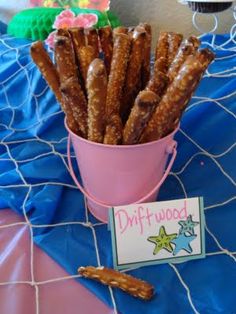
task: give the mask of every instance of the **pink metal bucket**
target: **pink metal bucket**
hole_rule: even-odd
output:
[[[167,136],[159,140],[148,143],[135,145],[106,145],[93,142],[83,139],[72,132],[64,122],[69,134],[67,151],[69,168],[72,177],[78,187],[87,199],[89,211],[98,219],[104,222],[108,222],[108,208],[113,206],[122,205],[127,205],[133,203],[150,202],[155,201],[160,187],[168,175],[173,164],[177,153],[176,148],[176,143],[173,139],[176,130]],[[71,140],[74,148],[76,158],[83,184],[83,188],[78,181],[74,173],[72,166],[70,152]],[[173,154],[166,169],[165,169],[169,154]]]

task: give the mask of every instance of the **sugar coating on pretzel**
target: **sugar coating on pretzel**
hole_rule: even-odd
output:
[[[213,52],[207,48],[203,48],[205,49],[201,49],[196,53],[196,57],[203,66],[205,70],[213,60],[214,60],[215,56]]]
[[[195,52],[198,48],[200,44],[200,41],[194,36],[192,36],[187,39],[183,41],[179,48],[177,53],[173,61],[170,66],[167,74],[169,78],[169,81],[172,82],[173,80],[177,75],[180,68],[188,56],[195,53]]]
[[[123,125],[119,114],[117,113],[112,115],[111,115],[107,121],[107,117],[106,119],[106,123],[104,139],[103,143],[105,144],[114,145],[121,144],[122,136]]]
[[[62,83],[66,81],[68,79],[72,77],[77,77],[77,68],[75,60],[75,56],[71,40],[70,38],[63,36],[56,36],[55,39],[54,49],[55,53],[55,58],[57,67],[59,74],[61,84]]]
[[[145,89],[146,90],[152,91],[160,97],[162,96],[168,85],[169,81],[167,75],[160,71],[159,72],[155,71],[157,72],[154,71],[154,73],[150,80],[149,81]]]
[[[88,69],[87,81],[88,99],[88,139],[92,141],[101,143],[103,142],[105,122],[105,106],[106,102],[107,82],[107,78],[106,69],[104,63],[101,59],[95,58],[91,63]]]
[[[87,102],[85,96],[78,79],[77,72],[77,67],[75,61],[75,57],[74,52],[70,38],[58,36],[55,42],[55,57],[57,65],[61,86],[61,90],[63,97],[65,105],[72,108],[73,116],[79,127],[81,135],[86,138],[87,136]]]
[[[168,35],[168,63],[169,67],[170,65],[174,59],[181,43],[183,39],[183,35],[178,33],[173,32],[169,32]]]
[[[163,70],[161,71],[164,73],[166,73],[168,69],[168,51],[169,47],[168,36],[168,32],[162,31],[161,31],[159,35],[155,50],[155,61],[158,61],[161,57],[162,59],[162,63],[164,66]]]
[[[31,56],[34,62],[37,66],[50,87],[54,93],[56,97],[59,102],[62,102],[62,95],[60,91],[60,82],[59,75],[56,68],[47,52],[44,47],[42,42],[41,41],[37,41],[32,44],[30,51]]]
[[[85,267],[80,267],[77,272],[83,277],[95,280],[105,285],[108,285],[115,288],[118,288],[135,297],[137,297],[143,300],[149,300],[153,297],[154,293],[154,287],[150,284],[145,281],[136,278],[130,275],[123,273],[117,271],[109,268],[103,267],[98,267],[89,266]]]
[[[152,34],[152,32],[151,25],[147,23],[140,23],[139,26],[145,29],[146,33],[144,44],[143,58],[141,72],[141,88],[144,89],[146,85],[150,78],[151,70],[150,62],[151,52]]]
[[[112,29],[110,26],[107,26],[100,28],[98,31],[100,42],[104,58],[107,74],[109,75],[110,71],[111,64],[113,52],[113,34]]]
[[[119,26],[113,29],[113,37],[117,34],[119,33],[128,34],[128,28],[123,26]]]
[[[131,40],[129,36],[125,34],[120,33],[115,36],[114,41],[113,54],[107,90],[106,110],[106,114],[107,118],[114,114],[119,114],[123,88],[125,82],[126,74],[130,52]]]
[[[125,125],[123,132],[123,144],[127,145],[136,144],[138,143],[140,137],[142,132],[151,116],[160,99],[154,92],[150,91],[141,91],[136,98],[135,102],[128,119]]]
[[[98,58],[99,56],[99,47],[98,34],[96,29],[94,28],[87,28],[89,29],[85,29],[86,44],[93,47],[95,58]]]
[[[86,86],[87,74],[90,63],[96,58],[96,53],[93,46],[92,46],[89,45],[81,47],[78,51],[78,57],[80,69],[82,76],[84,84]]]
[[[71,107],[73,115],[73,116],[79,127],[81,137],[87,138],[87,103],[84,97],[83,91],[78,83],[78,79],[73,77],[72,77],[70,78],[69,78],[61,84],[61,91],[63,95],[64,99],[64,101],[67,105]]]
[[[60,28],[56,31],[56,36],[61,36],[70,37],[70,34],[68,29]]]
[[[82,27],[71,27],[73,28],[69,28],[69,30],[68,30],[71,36],[73,44],[75,51],[76,54],[77,52],[77,50],[83,46],[87,45],[86,44],[84,30]]]
[[[140,140],[142,143],[151,141],[159,139],[165,135],[166,135],[167,131],[173,128],[173,124],[176,120],[181,112],[185,109],[196,87],[196,85],[199,81],[205,69],[203,67],[201,63],[197,59],[195,55],[188,57],[185,62],[182,66],[177,76],[174,80],[169,86],[152,116],[148,123],[148,124],[143,133]]]
[[[121,104],[120,112],[123,123],[126,121],[130,112],[132,106],[137,95],[139,91],[139,79],[140,79],[142,63],[143,59],[144,45],[146,38],[146,30],[142,27],[136,27],[133,32],[132,36],[131,49],[129,59],[124,86],[122,99]]]

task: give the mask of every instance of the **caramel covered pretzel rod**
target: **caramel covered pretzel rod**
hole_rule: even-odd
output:
[[[63,83],[68,79],[72,77],[77,77],[77,67],[75,61],[75,57],[72,45],[71,39],[67,37],[63,36],[56,36],[55,39],[54,46],[55,58],[58,71],[61,84],[62,83]]]
[[[90,65],[88,69],[87,81],[88,99],[88,139],[92,141],[102,143],[103,141],[105,122],[105,110],[107,87],[107,76],[105,67],[104,62],[100,59],[94,59]]]
[[[196,53],[196,57],[201,63],[205,70],[207,68],[209,64],[213,61],[215,56],[213,52],[210,50],[206,48],[200,50]]]
[[[120,33],[115,36],[114,41],[113,54],[110,73],[109,75],[109,79],[107,91],[106,107],[106,111],[107,119],[114,114],[119,114],[120,108],[120,104],[122,96],[122,92],[126,76],[126,72],[130,53],[131,40],[129,36],[125,34]]]
[[[173,32],[169,32],[168,37],[168,46],[169,44],[168,53],[168,66],[170,66],[170,65],[174,59],[181,43],[183,39],[183,35],[178,33]]]
[[[168,68],[167,59],[165,57],[161,57],[157,59],[156,59],[154,63],[154,67],[153,71],[154,75],[156,75],[160,72],[165,73],[167,72],[167,66]]]
[[[174,81],[173,80],[177,75],[180,68],[188,56],[196,52],[200,44],[200,42],[196,37],[192,36],[191,37],[183,42],[180,47],[173,61],[170,66],[167,74],[169,78],[170,82]]]
[[[135,102],[128,119],[125,125],[123,133],[123,144],[127,145],[136,144],[138,143],[140,137],[142,132],[151,116],[160,99],[156,94],[151,91],[141,91],[136,98]]]
[[[119,143],[122,137],[122,124],[121,119],[119,114],[123,88],[124,84],[130,51],[131,38],[127,35],[121,33],[116,35],[114,39],[113,54],[110,73],[108,82],[106,104],[106,128],[105,132],[104,143],[114,145]]]
[[[69,127],[74,133],[79,134],[79,128],[73,116],[72,110],[70,106],[65,102],[64,101],[63,96],[60,90],[60,82],[59,75],[56,68],[47,52],[44,48],[43,43],[40,41],[36,41],[38,42],[33,43],[30,50],[31,56],[34,62],[37,66],[42,74],[44,78],[55,95],[59,103],[61,104],[62,108],[66,115],[67,119],[67,123]]]
[[[68,30],[66,29],[61,28],[56,31],[56,36],[61,36],[70,37],[70,34]]]
[[[106,26],[102,28],[101,27],[98,31],[100,40],[101,47],[104,55],[104,60],[106,68],[107,74],[108,76],[110,72],[113,50],[113,36],[112,29],[110,26]]]
[[[78,83],[78,79],[76,78],[71,77],[61,84],[61,89],[64,99],[64,103],[66,103],[72,110],[73,116],[79,127],[80,135],[85,138],[87,138],[87,105],[86,101],[83,102],[82,100],[84,96],[80,86]]]
[[[128,28],[123,26],[119,26],[113,29],[113,38],[116,34],[120,33],[127,34],[128,32]]]
[[[90,64],[96,57],[96,53],[93,47],[88,45],[89,46],[84,46],[79,49],[78,52],[78,56],[80,71],[81,72],[84,83],[85,86],[86,84],[88,68]]]
[[[168,50],[169,46],[168,39],[168,32],[161,31],[156,45],[155,56],[155,63],[159,61],[161,58],[162,62],[162,72],[165,73],[167,72],[168,68]]]
[[[160,98],[162,96],[168,85],[169,81],[169,80],[166,74],[167,64],[167,59],[164,57],[159,57],[159,58],[155,60],[153,74],[151,78],[146,86],[145,90],[150,90],[157,94]]]
[[[142,27],[139,26],[134,29],[132,38],[130,55],[127,69],[123,92],[123,95],[121,103],[120,112],[123,123],[127,120],[132,106],[137,95],[139,91],[139,81],[141,73],[142,61],[143,59],[144,45],[146,38],[146,30]]]
[[[76,64],[77,66],[77,74],[84,93],[86,94],[85,84],[83,80],[82,74],[80,69],[79,58],[79,50],[86,45],[85,38],[84,29],[81,27],[74,27],[68,29],[73,46]]]
[[[44,47],[42,42],[40,41],[36,41],[38,42],[34,42],[31,46],[30,53],[32,58],[34,62],[37,66],[42,74],[44,78],[47,82],[49,86],[54,93],[57,99],[61,104],[62,102],[62,95],[60,89],[60,81],[59,76],[57,70],[52,61],[50,57]]]
[[[69,28],[69,32],[71,36],[73,44],[74,49],[76,54],[77,54],[78,49],[86,45],[85,38],[84,29],[81,27],[75,27],[73,28]]]
[[[86,99],[78,79],[77,72],[77,67],[75,61],[74,51],[73,50],[71,41],[68,37],[58,36],[55,41],[55,57],[57,65],[61,86],[61,91],[64,98],[64,103],[72,108],[73,116],[79,127],[80,132],[83,137],[87,138],[87,104]]]
[[[214,53],[208,49],[206,48],[199,51],[195,54],[195,58],[201,63],[203,69],[201,75],[199,75],[198,79],[197,77],[193,85],[189,91],[189,100],[192,96],[192,95],[201,79],[205,71],[214,58]],[[171,121],[168,124],[163,134],[163,136],[167,135],[168,134],[174,130],[178,124],[181,117],[182,113],[185,109],[187,105],[188,101],[187,100],[186,104],[179,108],[173,116]]]
[[[108,285],[115,288],[118,288],[126,292],[135,297],[140,298],[144,300],[149,300],[153,297],[154,291],[154,287],[148,283],[142,280],[136,278],[127,274],[116,271],[115,270],[103,267],[98,267],[88,266],[86,267],[81,267],[77,270],[81,276],[98,281],[104,285]]]
[[[105,132],[104,140],[103,143],[105,144],[114,145],[121,144],[122,136],[123,125],[120,117],[118,113],[117,113],[110,116],[109,121],[106,125]]]
[[[144,28],[146,32],[146,34],[144,44],[143,58],[141,72],[141,88],[144,89],[146,85],[150,78],[151,68],[150,66],[151,50],[152,34],[151,25],[147,23],[142,23],[138,25]]]
[[[169,82],[167,75],[160,71],[161,72],[154,72],[153,76],[149,81],[145,89],[153,92],[159,96],[160,97],[161,97],[166,89]]]
[[[96,29],[94,28],[88,28],[90,29],[85,29],[85,35],[87,43],[88,46],[92,46],[94,50],[95,59],[99,57],[99,47],[98,34]]]
[[[193,55],[187,58],[185,62],[182,66],[177,76],[172,83],[168,88],[159,105],[156,109],[151,118],[141,137],[140,143],[148,142],[159,139],[165,135],[166,135],[168,130],[172,130],[174,124],[176,120],[186,107],[205,69],[196,57],[197,56]]]

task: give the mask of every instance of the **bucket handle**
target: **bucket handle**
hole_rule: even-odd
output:
[[[156,190],[158,190],[167,177],[171,169],[176,157],[177,153],[176,146],[177,148],[177,143],[178,142],[174,141],[167,147],[166,152],[170,155],[172,152],[172,156],[168,166],[166,169],[164,174],[160,181],[154,186],[150,192],[141,198],[134,202],[132,202],[132,204],[141,203],[147,198],[151,196]],[[71,137],[69,133],[68,135],[67,148],[67,155],[68,161],[69,171],[75,183],[79,189],[83,194],[86,197],[90,200],[98,205],[109,208],[113,205],[109,205],[99,200],[93,196],[83,188],[79,181],[77,179],[72,166],[70,149],[71,143]]]

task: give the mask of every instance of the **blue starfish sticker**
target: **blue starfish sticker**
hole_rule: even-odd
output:
[[[199,223],[200,222],[196,222],[192,220],[192,215],[189,215],[185,221],[182,220],[177,223],[180,225],[181,225],[180,231],[179,232],[180,234],[189,233],[190,235],[194,235],[195,231],[194,233],[194,227],[198,225]]]
[[[196,235],[187,236],[184,234],[179,234],[178,237],[170,241],[175,245],[175,248],[173,252],[173,255],[177,255],[181,250],[184,250],[189,253],[192,253],[192,247],[190,246],[190,242],[191,242],[198,236]]]

